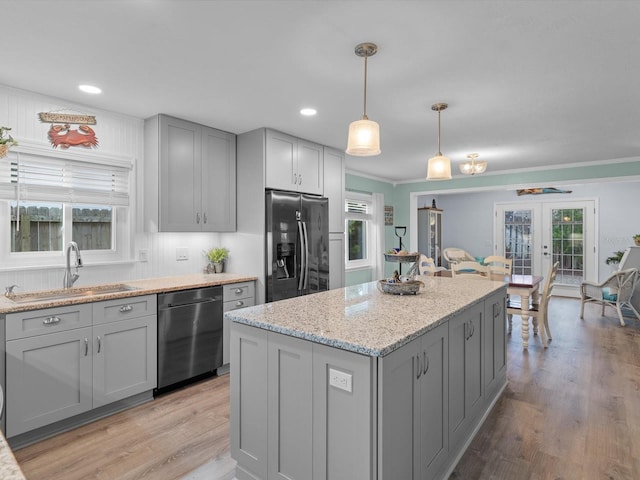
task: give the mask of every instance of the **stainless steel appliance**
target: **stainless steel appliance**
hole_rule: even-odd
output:
[[[223,313],[223,290],[221,286],[217,286],[158,294],[158,383],[156,393],[168,390],[173,386],[177,386],[189,380],[214,371],[222,365]]]
[[[322,197],[285,191],[267,190],[266,198],[266,301],[270,302],[325,290],[329,289],[328,200]]]

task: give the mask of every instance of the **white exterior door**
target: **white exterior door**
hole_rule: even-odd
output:
[[[554,293],[559,295],[579,297],[579,284],[585,279],[593,279],[597,277],[595,243],[596,236],[595,207],[595,200],[578,200],[574,201],[524,202],[506,204],[496,204],[496,228],[494,237],[495,253],[513,259],[513,273],[518,274],[546,275],[553,261],[559,261],[559,271],[555,282]]]

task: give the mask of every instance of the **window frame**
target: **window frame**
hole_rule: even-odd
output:
[[[373,241],[372,236],[374,234],[373,223],[375,217],[373,212],[374,204],[372,195],[355,192],[346,192],[344,205],[345,211],[345,271],[351,270],[368,269],[375,268],[375,260],[372,254]],[[349,254],[350,247],[349,240],[349,230],[348,228],[350,220],[359,220],[364,221],[366,250],[366,258],[355,260],[349,260]],[[367,209],[364,213],[349,211],[349,203],[359,203],[366,204]]]

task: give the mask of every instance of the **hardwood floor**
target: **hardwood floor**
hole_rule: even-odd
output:
[[[528,351],[521,350],[520,317],[514,317],[513,333],[508,339],[508,386],[451,476],[450,480],[497,479],[520,480],[558,479],[640,479],[640,348],[640,322],[629,319],[626,327],[620,327],[614,312],[608,309],[602,318],[596,306],[587,305],[584,321],[579,319],[579,301],[553,297],[550,303],[550,324],[553,340],[547,350],[543,349],[539,337],[531,337]],[[144,479],[225,480],[233,478],[234,463],[229,454],[229,376],[214,378],[159,398],[152,402],[14,452],[29,480],[113,480]]]

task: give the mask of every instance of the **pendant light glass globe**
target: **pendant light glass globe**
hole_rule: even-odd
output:
[[[446,180],[452,178],[451,171],[451,164],[450,159],[442,154],[440,150],[440,112],[448,107],[448,103],[439,103],[432,105],[431,109],[438,112],[438,153],[433,157],[428,160],[427,180]]]
[[[355,52],[357,56],[364,57],[365,61],[364,76],[364,105],[362,118],[351,123],[349,127],[348,138],[346,153],[350,155],[359,156],[373,156],[381,154],[379,126],[377,122],[369,120],[366,114],[367,71],[367,57],[374,55],[377,51],[377,46],[372,43],[363,43],[355,46]]]

